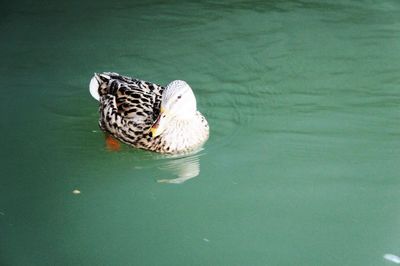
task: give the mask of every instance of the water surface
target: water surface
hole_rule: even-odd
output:
[[[268,1],[204,1],[142,2],[100,1],[45,2],[15,1],[5,4],[0,23],[0,73],[2,132],[0,195],[0,264],[5,265],[391,265],[385,254],[400,255],[399,207],[400,171],[399,117],[400,91],[400,3],[396,1]],[[192,86],[197,97],[198,107],[208,119],[211,129],[211,138],[199,153],[182,158],[166,157],[124,146],[120,152],[109,151],[104,144],[104,137],[97,125],[97,104],[89,94],[88,83],[93,72],[113,71],[163,84],[175,79],[184,79]]]

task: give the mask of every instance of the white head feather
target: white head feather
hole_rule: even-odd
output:
[[[179,80],[175,80],[168,84],[162,95],[161,108],[172,117],[179,119],[187,119],[193,117],[196,113],[197,110],[196,99],[193,92],[191,88],[185,81]]]

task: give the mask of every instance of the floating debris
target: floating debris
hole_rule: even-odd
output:
[[[76,189],[71,192],[74,194],[80,194],[81,192],[82,191]]]
[[[396,255],[392,254],[386,254],[382,257],[387,260],[397,264],[400,264],[400,257]]]
[[[0,211],[0,215],[4,216],[5,214],[5,213]]]
[[[202,239],[206,242],[210,242],[210,240],[206,238],[204,238]]]

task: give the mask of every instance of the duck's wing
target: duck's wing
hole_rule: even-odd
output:
[[[164,87],[153,83],[120,75],[116,73],[105,72],[101,74],[96,74],[95,77],[98,83],[98,87],[97,91],[99,95],[100,107],[100,126],[107,131],[131,143],[135,142],[146,133],[159,114],[161,102],[161,97]]]
[[[111,95],[115,97],[116,105],[119,113],[122,117],[143,120],[143,118],[151,118],[155,120],[159,114],[161,102],[161,97],[164,87],[153,83],[113,73],[107,72],[98,75],[102,82],[99,87],[100,98],[106,95]]]

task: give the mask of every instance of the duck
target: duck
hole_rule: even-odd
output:
[[[200,148],[209,139],[209,126],[207,120],[197,109],[197,103],[192,88],[184,80],[175,80],[164,86],[135,78],[124,76],[114,72],[94,73],[89,84],[90,95],[99,102],[99,127],[107,134],[122,142],[134,147],[160,153],[171,154],[187,153]]]

